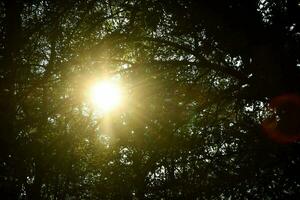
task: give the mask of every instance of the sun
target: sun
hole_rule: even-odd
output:
[[[93,104],[96,109],[102,112],[107,112],[117,108],[121,104],[122,98],[122,94],[121,89],[118,84],[112,81],[108,80],[106,80],[98,82],[91,86],[90,90],[90,94],[91,100]]]

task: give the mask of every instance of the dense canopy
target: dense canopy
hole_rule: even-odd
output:
[[[296,199],[300,192],[300,2],[296,0],[163,0],[5,0],[0,2],[0,187],[1,199],[16,200],[49,199],[65,200],[78,199],[86,200],[107,199]],[[96,89],[93,100],[89,93],[96,83],[104,80],[112,80],[118,83],[118,89],[105,85],[109,99],[105,100],[103,89]],[[119,106],[100,113],[94,104],[103,101],[105,105],[113,105],[118,95],[122,96]]]

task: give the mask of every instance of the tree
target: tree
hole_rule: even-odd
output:
[[[297,136],[299,106],[298,97],[300,90],[299,53],[299,6],[296,0],[287,1],[196,1],[192,0],[142,1],[129,0],[119,1],[94,0],[86,1],[29,1],[7,0],[0,4],[0,20],[3,36],[0,40],[1,52],[0,57],[1,69],[0,73],[1,119],[0,189],[4,199],[228,199],[277,199],[296,198],[299,188],[299,142],[293,139],[285,145],[267,135],[276,131],[286,135],[289,129]],[[90,106],[85,94],[90,80],[105,76],[118,76],[128,94],[127,105],[122,109],[100,118]],[[271,110],[272,105],[277,111]]]

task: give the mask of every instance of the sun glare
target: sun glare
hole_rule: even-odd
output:
[[[96,109],[102,112],[105,112],[110,111],[116,108],[120,105],[122,99],[121,90],[119,86],[115,83],[111,81],[106,80],[106,81],[99,82],[95,84],[91,87],[90,94],[92,102]]]

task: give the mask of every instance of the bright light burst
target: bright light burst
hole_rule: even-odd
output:
[[[120,87],[114,82],[112,81],[107,80],[99,82],[98,82],[91,87],[90,91],[90,95],[92,102],[97,110],[98,110],[102,112],[107,112],[112,110],[118,107],[120,104],[122,100],[122,93]]]

